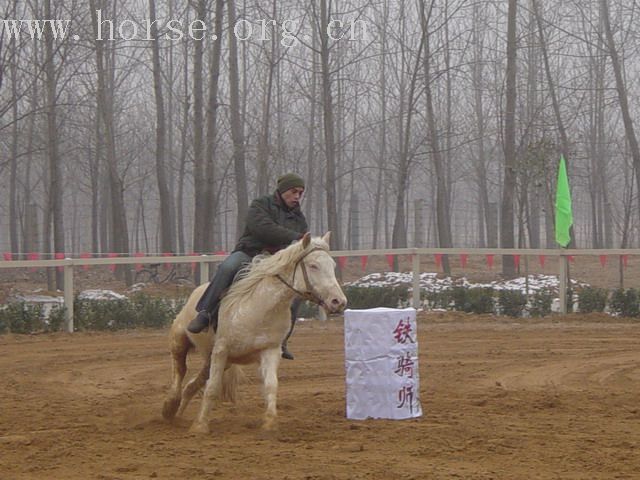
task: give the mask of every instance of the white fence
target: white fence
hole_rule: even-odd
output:
[[[442,255],[458,255],[465,254],[471,256],[501,255],[540,256],[558,258],[559,294],[561,312],[566,314],[567,279],[567,261],[568,257],[589,256],[633,256],[640,255],[640,249],[511,249],[489,248],[480,249],[452,248],[404,248],[402,249],[387,249],[340,251],[331,251],[332,257],[349,257],[399,255],[411,255],[413,278],[412,285],[414,293],[420,291],[421,256],[441,254]],[[200,284],[209,280],[209,271],[208,264],[220,262],[225,259],[226,255],[202,255],[198,256],[158,256],[136,257],[94,258],[69,258],[53,260],[30,260],[0,261],[0,268],[64,267],[65,332],[74,332],[74,312],[73,308],[74,292],[74,268],[89,265],[121,265],[152,264],[156,263],[171,264],[197,263],[200,267]],[[420,296],[415,294],[412,301],[415,308],[420,307]]]

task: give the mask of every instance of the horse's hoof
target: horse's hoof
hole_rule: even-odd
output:
[[[209,434],[209,427],[207,423],[205,422],[194,422],[190,428],[190,433],[201,434]]]
[[[172,420],[176,415],[176,411],[177,413],[180,403],[180,399],[174,399],[170,400],[166,400],[163,405],[162,414],[164,419],[168,420]]]
[[[266,417],[262,426],[262,429],[266,431],[270,431],[274,430],[277,425],[276,422],[276,418],[274,417]]]

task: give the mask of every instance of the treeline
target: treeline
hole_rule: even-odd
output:
[[[304,207],[314,234],[332,229],[333,248],[428,246],[553,247],[553,197],[557,164],[561,153],[567,158],[575,208],[575,238],[577,246],[628,247],[637,245],[640,160],[636,136],[638,41],[632,0],[549,1],[387,0],[88,0],[0,0],[2,19],[51,19],[70,20],[64,40],[45,27],[41,40],[31,39],[24,28],[17,37],[4,21],[0,30],[0,248],[18,254],[33,252],[211,252],[232,247],[251,198],[271,191],[279,174],[293,169],[308,181]],[[505,261],[505,274],[514,267]]]

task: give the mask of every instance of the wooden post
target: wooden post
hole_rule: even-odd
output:
[[[420,293],[420,257],[418,253],[414,253],[412,261],[413,279],[413,307],[417,310],[420,306],[421,302]]]
[[[200,265],[199,272],[199,283],[200,285],[205,283],[209,281],[209,264],[205,262],[200,262],[199,267]]]
[[[560,313],[567,314],[567,266],[568,258],[564,255],[560,255],[559,260],[559,291],[560,309]]]
[[[65,331],[69,333],[74,333],[74,296],[73,273],[73,265],[70,260],[68,264],[64,266],[64,295],[65,317]]]

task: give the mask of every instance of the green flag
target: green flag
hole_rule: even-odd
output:
[[[559,165],[557,183],[555,207],[555,234],[556,242],[564,248],[571,242],[570,229],[573,224],[571,196],[569,186],[565,160],[563,156],[561,156]]]

